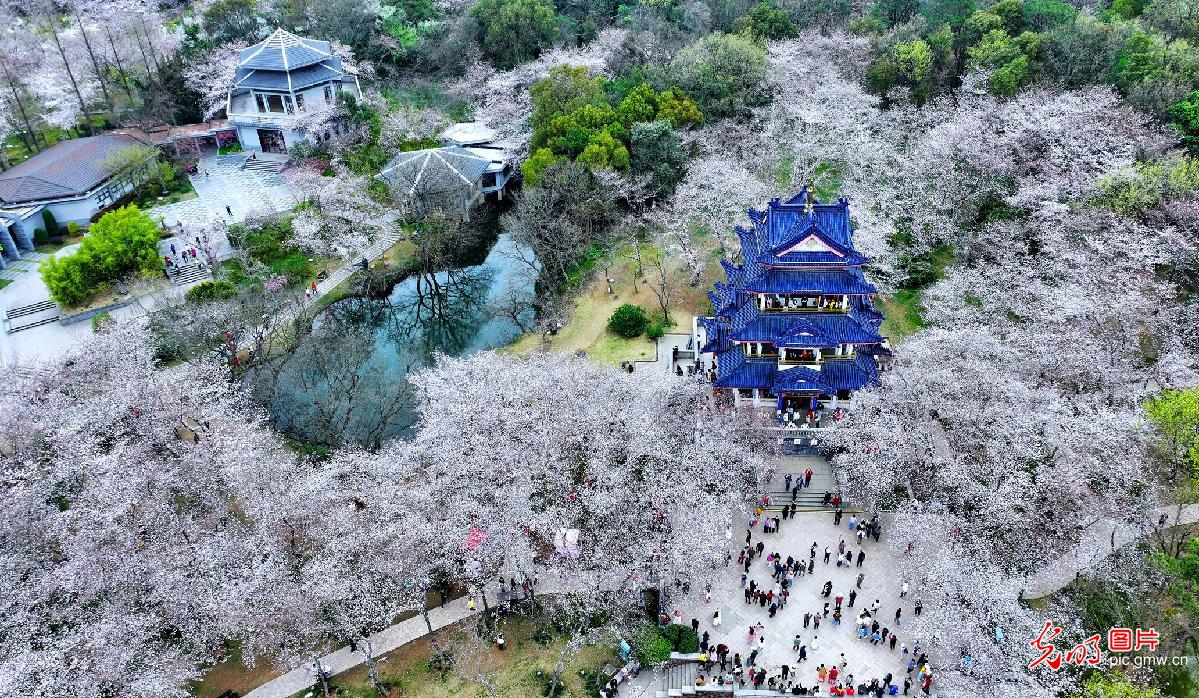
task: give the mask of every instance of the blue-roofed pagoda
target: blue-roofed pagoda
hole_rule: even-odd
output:
[[[853,392],[878,380],[878,356],[888,353],[878,332],[883,316],[873,308],[872,299],[877,289],[865,280],[862,267],[870,261],[854,249],[847,199],[829,205],[816,201],[811,183],[806,190],[786,201],[771,200],[764,211],[748,209],[751,227],[736,227],[742,249],[742,264],[721,260],[728,280],[709,292],[715,316],[697,320],[701,352],[713,354],[717,369],[716,388],[732,391],[737,403],[777,407],[783,413],[835,408]]]

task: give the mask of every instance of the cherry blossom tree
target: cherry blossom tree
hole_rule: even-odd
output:
[[[279,442],[213,363],[184,365],[170,371],[157,371],[149,338],[141,329],[119,326],[61,363],[35,366],[10,374],[14,389],[1,398],[5,509],[0,515],[0,570],[6,590],[3,600],[0,672],[10,690],[41,696],[77,696],[108,692],[134,696],[186,696],[203,663],[220,659],[223,641],[246,630],[240,588],[255,584],[266,569],[258,552],[255,503],[282,479],[288,459]]]
[[[246,49],[246,43],[242,41],[233,41],[213,48],[202,55],[193,58],[188,62],[184,78],[188,86],[200,95],[203,118],[209,119],[227,106],[229,85],[232,85],[241,50]]]
[[[316,254],[331,254],[348,257],[366,248],[373,234],[379,227],[391,224],[396,216],[385,212],[383,206],[372,197],[369,190],[372,180],[365,176],[355,175],[336,161],[332,165],[335,172],[331,177],[309,166],[288,169],[287,177],[290,185],[306,205],[292,219],[292,235],[288,242],[294,246]]]

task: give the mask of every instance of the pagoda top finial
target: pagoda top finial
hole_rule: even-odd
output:
[[[815,201],[814,192],[814,186],[813,182],[809,181],[806,186],[806,198],[804,211],[806,215],[810,216],[813,214]]]

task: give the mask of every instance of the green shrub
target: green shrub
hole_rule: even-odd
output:
[[[80,228],[77,222],[73,221],[69,221],[67,225],[67,234],[71,237],[77,237],[80,233]]]
[[[45,230],[39,228],[34,230],[33,240],[35,245],[47,245],[50,241],[50,234]]]
[[[662,629],[662,634],[671,644],[673,651],[685,654],[692,654],[699,651],[699,638],[697,634],[690,626],[675,624],[671,624]]]
[[[1168,111],[1171,122],[1182,138],[1183,143],[1194,153],[1199,154],[1199,90],[1190,93],[1183,99],[1172,105]]]
[[[202,281],[188,290],[185,295],[187,301],[197,303],[219,300],[230,300],[236,296],[236,285],[231,281],[224,280],[218,281]]]
[[[624,304],[617,308],[608,321],[608,328],[621,337],[634,338],[645,332],[650,323],[648,316],[642,308],[629,304]]]
[[[43,209],[42,216],[45,231],[48,236],[54,236],[59,234],[59,226],[54,215],[50,209]]]
[[[647,328],[645,332],[647,338],[651,340],[655,341],[663,337],[666,333],[666,329],[664,325],[658,323],[654,323]]]
[[[111,282],[131,273],[153,275],[161,271],[161,263],[158,255],[159,225],[135,206],[126,206],[103,215],[92,227],[75,254],[63,258],[51,257],[41,263],[40,271],[52,298],[62,306],[77,306],[89,300],[105,288]]]
[[[733,25],[735,31],[756,41],[775,40],[796,35],[796,26],[788,13],[769,2],[762,0],[749,13],[736,20]]]
[[[91,327],[94,333],[99,331],[111,318],[110,313],[100,313],[91,317]]]
[[[654,628],[648,628],[634,634],[630,643],[633,649],[633,655],[643,666],[650,666],[662,663],[668,660],[673,649],[672,642],[666,638]]]
[[[453,669],[456,663],[452,652],[448,649],[440,649],[432,654],[426,662],[430,670],[443,676]]]

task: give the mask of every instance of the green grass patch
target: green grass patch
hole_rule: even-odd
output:
[[[572,288],[576,287],[589,277],[591,273],[596,267],[600,260],[604,259],[604,252],[597,247],[593,245],[586,251],[582,257],[569,267],[567,271],[566,282],[567,286]]]
[[[628,339],[623,338],[611,332],[605,332],[588,351],[588,358],[601,363],[618,366],[623,361],[629,360],[636,361],[651,361],[656,359],[656,347],[655,343],[643,337]]]
[[[776,169],[776,184],[779,190],[783,192],[789,192],[792,184],[792,173],[796,160],[796,155],[792,152],[784,155],[780,161]]]
[[[243,148],[240,142],[233,142],[232,144],[218,147],[218,155],[224,155],[233,154],[243,152]]]
[[[4,288],[12,283],[12,279],[0,279],[0,289]]]
[[[889,338],[893,345],[901,339],[914,333],[926,325],[920,311],[921,291],[916,289],[901,289],[896,294],[880,296],[880,300],[885,318],[880,329],[881,334]]]
[[[842,188],[845,171],[845,167],[843,163],[822,162],[817,165],[813,173],[814,186],[816,198],[821,202],[828,203],[836,201],[840,194]]]

